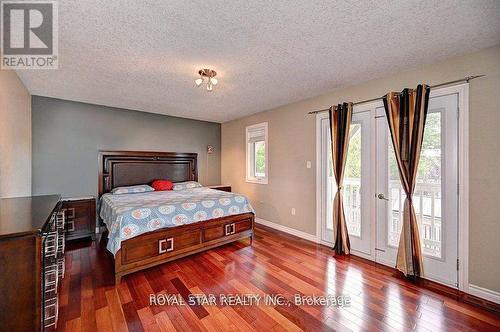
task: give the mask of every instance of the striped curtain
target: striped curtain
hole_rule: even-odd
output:
[[[420,156],[429,101],[430,87],[423,85],[418,85],[416,89],[404,89],[401,93],[389,92],[383,99],[386,114],[402,186],[406,194],[403,211],[403,221],[398,250],[396,268],[408,276],[414,277],[423,276],[423,256],[421,247],[420,234],[416,215],[412,199],[416,184],[417,170]]]
[[[342,191],[344,173],[347,156],[349,140],[349,129],[351,124],[353,107],[353,103],[344,103],[336,106],[332,106],[329,111],[330,129],[331,135],[333,171],[337,186],[337,191],[334,198],[333,205],[333,228],[335,244],[333,248],[337,254],[350,254],[350,243],[347,228],[343,204]]]

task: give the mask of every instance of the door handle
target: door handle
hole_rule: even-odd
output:
[[[376,195],[377,198],[383,200],[389,201],[390,200],[386,198],[383,193],[378,193],[380,194]]]

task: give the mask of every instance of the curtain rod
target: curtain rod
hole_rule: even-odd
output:
[[[467,83],[471,80],[482,77],[487,76],[485,75],[474,75],[472,76],[468,76],[461,79],[446,82],[431,86],[429,87],[431,88],[435,88],[453,84],[463,82],[467,82]],[[383,98],[384,97],[379,97],[375,98],[369,99],[353,103],[353,105],[357,105],[365,103],[370,102],[376,101]],[[308,112],[308,114],[315,114],[329,111],[329,108],[325,109],[324,109],[313,111]]]

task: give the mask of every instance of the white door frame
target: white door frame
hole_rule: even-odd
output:
[[[330,113],[326,112],[316,114],[316,242],[325,245],[331,245],[322,240],[322,199],[323,193],[321,179],[322,181],[322,130],[321,125],[322,119],[328,118]]]
[[[461,84],[431,90],[431,96],[445,95],[458,92],[458,207],[458,257],[459,261],[458,282],[458,289],[467,293],[469,292],[469,219],[469,83]],[[321,177],[321,120],[328,117],[328,112],[318,113],[316,117],[316,238],[316,242],[324,244],[321,238],[321,200],[322,196]],[[373,152],[371,154],[371,181],[370,196],[375,198],[375,176],[376,178],[375,156]],[[355,112],[360,112],[380,107],[382,101],[378,101],[369,103],[357,105]],[[375,231],[376,223],[376,205],[373,198],[370,203],[371,221],[371,229]],[[371,149],[375,152],[375,111],[371,119]],[[372,253],[375,252],[376,240],[376,232],[372,231],[371,237]],[[375,256],[371,257],[363,257],[371,260],[375,260]]]
[[[469,84],[466,83],[442,89],[452,89],[458,93],[458,177],[458,258],[459,260],[458,289],[467,293],[469,292]]]

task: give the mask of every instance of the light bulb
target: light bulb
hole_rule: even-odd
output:
[[[195,80],[195,84],[199,87],[203,82],[203,80],[201,77]]]
[[[208,90],[206,91],[212,91],[213,86],[212,82],[208,82],[207,85],[206,89]]]
[[[212,77],[211,76],[210,80],[213,85],[217,85],[218,81],[216,78]]]

